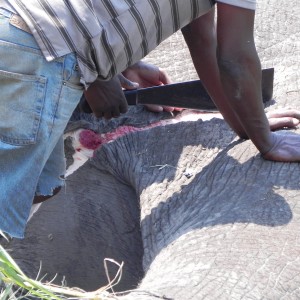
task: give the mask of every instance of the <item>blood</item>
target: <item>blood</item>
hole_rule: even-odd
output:
[[[91,130],[82,130],[79,135],[79,141],[81,144],[83,146],[88,149],[96,150],[101,144],[101,139],[100,135]]]
[[[102,134],[102,144],[110,142],[127,134],[130,133],[138,131],[143,130],[143,128],[138,128],[131,126],[122,126],[118,128],[115,131],[106,133],[107,134]]]
[[[83,148],[87,149],[94,150],[98,149],[101,145],[108,143],[129,133],[140,131],[159,126],[163,126],[172,123],[176,123],[180,121],[192,121],[196,120],[200,118],[205,119],[205,114],[189,113],[190,114],[183,115],[177,119],[164,120],[156,122],[142,128],[135,127],[131,126],[122,126],[118,127],[115,131],[102,134],[97,133],[91,130],[85,129],[81,130],[79,134],[79,141]],[[213,118],[214,114],[208,114],[207,119]]]
[[[115,130],[115,131],[104,134],[99,134],[94,132],[94,131],[86,129],[81,131],[79,134],[79,141],[82,146],[87,149],[96,150],[100,146],[103,144],[107,143],[127,134],[133,132],[141,130],[141,129],[133,127],[134,126],[122,126]]]
[[[206,120],[210,119],[213,117],[219,117],[215,114],[209,114],[205,115],[200,113],[190,112],[185,113],[183,112],[180,117],[176,118],[158,121],[144,127],[122,126],[111,132],[105,133],[97,133],[91,130],[87,129],[80,129],[74,132],[69,134],[69,136],[72,136],[72,144],[75,151],[74,156],[73,154],[74,163],[70,165],[65,175],[68,176],[74,172],[88,160],[94,156],[96,150],[105,144],[113,141],[129,133],[146,130],[155,127],[160,126],[164,126],[168,124],[172,124],[183,121],[195,121],[199,119]]]

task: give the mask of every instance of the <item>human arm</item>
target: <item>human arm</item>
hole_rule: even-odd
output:
[[[270,131],[269,124],[261,99],[261,68],[259,59],[256,51],[253,34],[254,20],[254,11],[240,8],[224,4],[218,3],[218,25],[217,29],[218,41],[218,63],[220,71],[221,79],[227,98],[240,120],[248,136],[259,150],[264,158],[270,160],[287,162],[300,161],[300,136],[291,134],[283,135],[279,132],[275,133]]]
[[[213,8],[211,11],[195,20],[183,28],[182,29],[182,33],[190,52],[192,60],[198,75],[204,84],[207,91],[226,121],[239,137],[244,138],[248,138],[246,133],[240,121],[236,115],[233,109],[228,102],[221,83],[217,58],[217,39],[214,21],[215,10]]]
[[[237,7],[230,5],[218,3],[217,39],[218,47],[217,54],[221,80],[228,103],[236,113],[247,135],[263,155],[271,149],[274,142],[264,110],[261,98],[261,65],[256,51],[253,34],[254,19],[255,13],[254,11]]]
[[[284,136],[270,132],[270,125],[277,129],[280,124],[279,119],[270,124],[265,114],[261,98],[261,68],[255,47],[253,36],[254,11],[244,9],[224,4],[218,3],[217,46],[217,75],[206,73],[207,69],[201,70],[203,66],[201,60],[208,60],[213,56],[205,55],[205,49],[197,53],[196,50],[201,47],[196,38],[189,40],[190,44],[189,48],[195,53],[191,55],[198,56],[194,61],[195,67],[199,75],[205,86],[222,113],[225,119],[234,130],[242,137],[249,137],[253,142],[262,154],[264,158],[279,161],[300,161],[300,137],[290,135]],[[217,84],[214,88],[214,83],[211,76],[217,80],[219,80],[225,96],[217,103],[220,98],[216,95],[214,90],[219,89]],[[199,34],[204,34],[200,26],[189,27],[195,37]],[[219,106],[225,101],[225,113],[223,108]],[[201,44],[204,49],[206,44]],[[292,123],[297,123],[297,119]],[[216,54],[216,50],[212,53]]]
[[[204,82],[206,87],[209,92],[210,96],[216,105],[226,121],[239,137],[247,140],[248,137],[241,123],[233,109],[230,105],[226,98],[221,81],[217,59],[217,41],[216,30],[214,22],[215,13],[215,9],[212,9],[211,11],[195,20],[191,23],[182,29],[182,32],[188,47],[195,67],[200,79]],[[279,109],[275,111],[268,113],[267,116],[270,128],[272,130],[280,129],[285,127],[292,128],[299,124],[300,116],[300,112],[296,110],[286,109]]]

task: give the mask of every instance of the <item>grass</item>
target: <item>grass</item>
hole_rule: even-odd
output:
[[[117,299],[114,293],[108,293],[109,289],[113,291],[113,286],[119,283],[121,277],[123,264],[119,264],[112,260],[107,260],[118,265],[119,266],[119,270],[113,280],[108,279],[110,284],[93,292],[88,292],[78,289],[57,286],[50,283],[43,283],[40,281],[32,279],[25,275],[24,273],[5,249],[0,244],[0,300],[8,300],[25,299],[30,296],[45,300],[66,299],[87,299],[100,300]],[[108,274],[106,265],[105,261],[105,266],[107,274]],[[20,291],[22,291],[22,296],[20,296]]]

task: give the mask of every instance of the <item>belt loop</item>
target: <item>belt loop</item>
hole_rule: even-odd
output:
[[[0,15],[2,15],[8,18],[10,18],[13,13],[13,12],[10,11],[4,8],[0,7]]]

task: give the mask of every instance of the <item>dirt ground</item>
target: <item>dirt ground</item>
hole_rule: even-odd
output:
[[[171,78],[174,82],[178,82],[191,80],[198,79],[197,74],[190,57],[189,51],[186,45],[183,37],[180,31],[179,31],[167,39],[154,50],[144,59],[145,61],[156,65],[162,68],[167,71]],[[171,49],[176,49],[176,51],[171,51]]]

